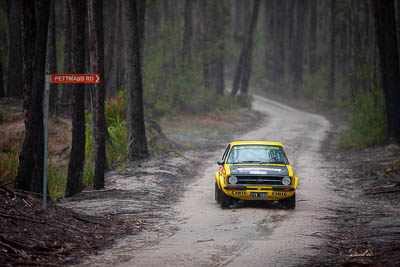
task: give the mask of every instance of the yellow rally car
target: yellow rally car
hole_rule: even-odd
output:
[[[218,161],[219,168],[215,175],[215,198],[222,208],[228,208],[234,201],[241,200],[255,200],[278,201],[289,209],[295,209],[296,203],[295,194],[298,183],[298,177],[295,176],[292,168],[289,163],[284,149],[282,144],[276,142],[254,141],[241,141],[230,143],[222,156],[222,160]]]

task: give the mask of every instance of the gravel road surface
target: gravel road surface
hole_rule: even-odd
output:
[[[221,157],[223,150],[216,152],[209,157],[195,182],[188,186],[182,199],[172,207],[176,217],[173,221],[177,231],[159,242],[130,251],[130,260],[119,266],[289,266],[304,264],[318,253],[318,248],[324,240],[317,234],[327,230],[326,219],[329,205],[334,196],[329,189],[328,173],[330,169],[329,165],[320,154],[320,146],[330,128],[330,123],[321,116],[303,112],[256,95],[252,108],[268,117],[268,123],[251,132],[235,137],[236,140],[265,140],[282,142],[285,147],[299,181],[296,210],[287,210],[261,204],[238,204],[228,209],[221,209],[214,200],[214,173],[217,169],[216,161]]]

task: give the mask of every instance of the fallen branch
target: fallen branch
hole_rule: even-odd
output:
[[[214,239],[209,239],[207,240],[197,240],[196,244],[197,243],[208,242],[214,241]]]
[[[111,227],[110,225],[102,224],[104,223],[97,222],[87,219],[81,217],[76,214],[72,214],[72,216],[76,219],[80,220],[84,222],[92,223],[93,224],[97,224],[101,225],[105,227]]]
[[[45,224],[45,222],[43,221],[38,221],[25,218],[23,218],[15,216],[5,214],[1,214],[0,212],[0,217],[9,218],[19,220],[31,222],[41,224]]]
[[[373,195],[380,194],[389,193],[393,193],[400,192],[400,189],[395,189],[397,190],[391,190],[381,191],[373,192],[365,193],[365,195]]]

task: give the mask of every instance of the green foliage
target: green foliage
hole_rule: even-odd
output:
[[[94,174],[93,153],[93,134],[91,124],[92,126],[92,114],[90,114],[86,109],[85,112],[85,120],[86,124],[85,133],[85,161],[83,175],[83,183],[86,188],[88,187],[92,187],[94,178]]]
[[[22,147],[23,138],[21,134],[10,139],[5,143],[0,144],[0,185],[11,183],[15,178],[17,174],[18,166],[18,157],[21,145]]]
[[[66,187],[67,177],[68,170],[66,166],[57,166],[49,162],[48,163],[47,173],[48,181],[48,185],[49,193],[52,199],[57,199],[64,196],[65,191]]]
[[[119,94],[117,98],[107,100],[105,104],[105,110],[107,126],[108,126],[109,140],[106,147],[107,157],[108,164],[111,165],[116,162],[120,162],[126,160],[128,157],[127,138],[126,111],[126,107],[125,90],[119,92]]]
[[[386,121],[385,110],[384,97],[382,92],[375,89],[368,93],[359,92],[356,98],[356,102],[349,107],[351,112],[348,122],[349,128],[340,135],[340,146],[345,147],[363,147],[381,143],[386,139]]]

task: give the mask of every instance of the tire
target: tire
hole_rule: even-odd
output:
[[[221,203],[220,192],[219,193],[220,190],[218,186],[217,182],[215,182],[215,199],[218,204],[219,204]]]
[[[220,198],[220,202],[221,208],[225,209],[229,208],[229,207],[231,203],[231,197],[230,197],[224,193],[222,189],[219,190]]]
[[[293,196],[290,197],[283,200],[283,202],[287,209],[295,209],[296,207],[296,196],[294,193]]]

